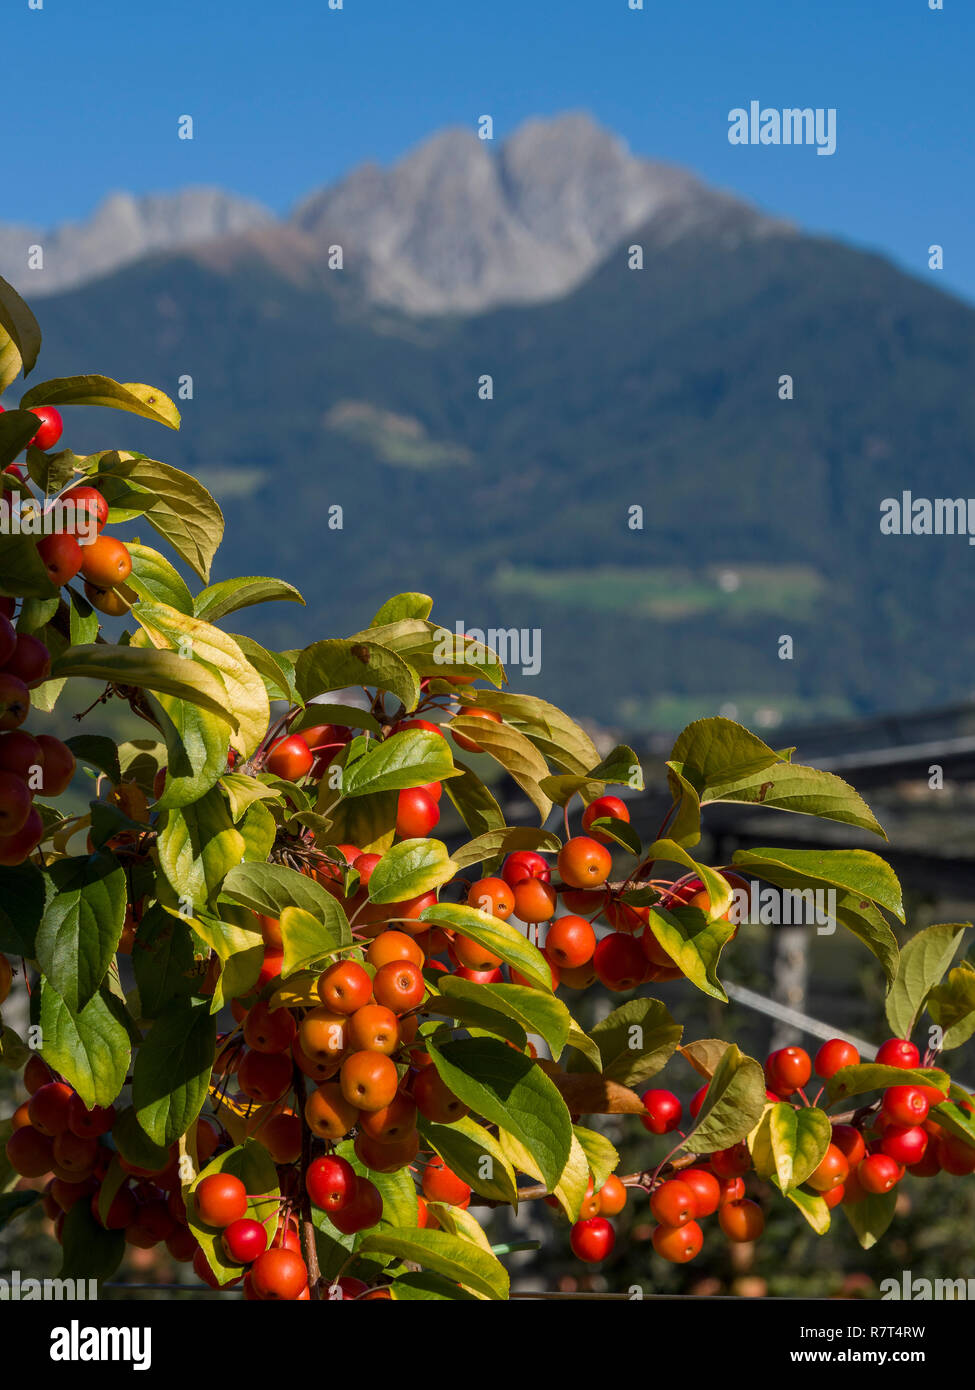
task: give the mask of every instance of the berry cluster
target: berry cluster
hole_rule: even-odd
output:
[[[132,567],[131,554],[123,542],[102,532],[108,518],[109,506],[103,494],[94,486],[74,484],[45,505],[46,511],[58,518],[58,529],[43,536],[36,549],[53,583],[59,588],[69,583],[80,573],[84,581],[85,596],[95,609],[109,616],[121,616],[128,612],[129,604],[117,590],[129,577]],[[64,427],[60,414],[54,407],[37,407],[33,411],[43,423],[27,447],[48,451],[59,441]],[[12,463],[4,471],[14,475],[31,495],[22,468]],[[96,537],[89,542],[78,541],[79,531],[86,533],[94,525]]]
[[[975,1171],[975,1149],[928,1116],[931,1107],[945,1102],[944,1094],[935,1086],[897,1084],[886,1087],[880,1099],[856,1112],[850,1120],[832,1120],[832,1138],[820,1162],[803,1186],[824,1199],[828,1207],[860,1202],[870,1195],[887,1193],[908,1174],[924,1178],[943,1171],[962,1177]],[[643,1185],[649,1190],[651,1212],[657,1222],[652,1238],[655,1251],[671,1263],[687,1263],[700,1253],[704,1239],[699,1220],[716,1213],[723,1235],[735,1242],[753,1241],[763,1233],[764,1217],[760,1204],[746,1195],[745,1177],[754,1167],[748,1144],[741,1142],[729,1148],[662,1165]],[[859,1052],[851,1043],[837,1038],[824,1043],[813,1061],[805,1050],[794,1045],[772,1052],[765,1062],[766,1101],[810,1105],[804,1091],[814,1073],[825,1083],[843,1069],[860,1064]],[[585,1262],[599,1262],[612,1251],[615,1237],[604,1208],[584,1211],[572,1230],[572,1250]],[[655,1135],[681,1133],[683,1102],[670,1090],[650,1089],[644,1095],[643,1128]],[[892,1037],[877,1051],[876,1063],[911,1071],[921,1064],[920,1052],[911,1041]],[[699,1114],[709,1088],[705,1084],[691,1098],[688,1108],[692,1121]]]
[[[75,770],[75,759],[67,745],[46,733],[33,736],[22,727],[31,709],[30,690],[46,681],[52,664],[48,648],[35,635],[17,632],[13,624],[15,600],[0,597],[0,807],[0,866],[18,866],[34,851],[44,836],[43,818],[33,803],[36,792],[46,797],[60,797],[70,784]]]

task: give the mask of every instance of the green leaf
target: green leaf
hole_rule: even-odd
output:
[[[118,1152],[127,1162],[151,1172],[160,1172],[169,1164],[169,1150],[152,1142],[140,1125],[134,1108],[127,1106],[119,1110],[111,1132],[113,1141]]]
[[[690,981],[700,989],[714,998],[727,1002],[727,996],[717,977],[717,965],[724,947],[736,932],[735,924],[721,919],[711,919],[700,909],[685,906],[668,910],[655,907],[650,910],[647,928]]]
[[[62,1261],[57,1278],[81,1280],[105,1280],[113,1275],[121,1263],[126,1247],[124,1232],[120,1230],[106,1230],[94,1217],[88,1200],[76,1201],[66,1214],[61,1233]]]
[[[37,431],[37,417],[25,410],[9,410],[0,415],[0,468],[4,468],[13,461],[26,447],[29,441]],[[8,352],[4,352],[2,331],[0,333],[0,393],[4,388],[4,378],[7,374],[5,368],[11,365],[14,369],[13,375],[8,378],[7,385],[16,375],[20,365],[15,356],[9,356],[9,343],[7,344]]]
[[[872,1062],[868,1062],[842,1068],[827,1082],[826,1094],[830,1104],[838,1100],[896,1085],[911,1085],[936,1087],[947,1093],[950,1078],[943,1070],[932,1068],[905,1069]]]
[[[669,765],[677,778],[684,778],[697,793],[701,802],[723,799],[725,792],[756,773],[773,767],[783,760],[782,756],[741,725],[722,716],[695,721],[684,729],[674,745]],[[671,779],[671,789],[676,799],[681,789],[680,782]]]
[[[37,384],[21,398],[20,407],[24,409],[42,405],[59,407],[82,404],[120,409],[175,429],[179,429],[180,415],[173,402],[156,388],[140,383],[118,383],[107,377],[99,375],[79,376],[53,379]]]
[[[272,787],[248,775],[233,773],[224,773],[219,780],[222,789],[226,795],[235,823],[239,823],[247,811],[255,802],[278,799],[278,792]]]
[[[667,762],[668,780],[676,808],[676,812],[667,824],[667,834],[670,839],[685,848],[689,848],[699,844],[701,837],[701,804],[699,795],[696,789],[680,770],[680,765],[672,762]]]
[[[421,730],[411,730],[394,734],[373,747],[344,772],[342,784],[343,797],[358,797],[381,791],[408,789],[447,779],[454,774],[453,761],[445,740],[441,735]]]
[[[246,659],[260,675],[269,698],[285,700],[290,704],[301,703],[294,686],[294,670],[285,662],[248,637],[240,634],[229,634],[240,649]]]
[[[768,1106],[750,1138],[750,1146],[757,1171],[764,1177],[776,1176],[781,1190],[786,1194],[806,1181],[819,1166],[831,1142],[832,1126],[826,1113],[815,1107],[796,1109],[789,1102],[780,1102]]]
[[[696,1152],[709,1153],[730,1147],[746,1138],[762,1116],[766,1103],[766,1089],[763,1069],[757,1061],[741,1053],[733,1043],[723,1053],[708,1087],[694,1125],[682,1146]]]
[[[405,839],[386,852],[373,870],[369,883],[369,900],[376,905],[402,902],[434,890],[453,878],[457,870],[443,843],[436,839]]]
[[[193,945],[187,924],[155,905],[144,916],[138,927],[138,948],[132,952],[132,963],[139,996],[140,1013],[143,1019],[155,1019],[172,1000],[188,995],[193,989],[192,975],[194,963]]]
[[[719,1039],[700,1039],[680,1046],[678,1050],[681,1055],[698,1073],[710,1081],[724,1053],[730,1045]]]
[[[586,774],[548,776],[542,780],[542,790],[560,805],[565,805],[577,792],[587,803],[603,793],[607,786],[620,785],[639,790],[644,788],[643,772],[638,758],[632,749],[624,745],[619,745]]]
[[[145,489],[144,511],[147,520],[204,582],[208,582],[212,561],[223,537],[224,523],[222,511],[206,488],[190,475],[169,465],[134,454],[113,452],[100,457],[98,483],[113,506],[115,494],[122,495],[127,488]]]
[[[824,770],[783,762],[741,780],[733,789],[727,790],[717,799],[811,815],[847,824],[870,831],[886,839],[886,834],[863,799],[852,787],[837,776]]]
[[[897,973],[899,961],[899,950],[896,936],[878,908],[858,894],[839,891],[836,898],[835,909],[835,919],[866,945],[880,962],[887,978],[888,988],[893,982]]]
[[[286,907],[297,907],[324,920],[333,921],[332,912],[341,910],[333,897],[313,879],[283,865],[260,863],[243,863],[230,870],[223,884],[223,897],[249,908],[259,914],[279,918]]]
[[[72,592],[68,595],[70,599],[69,618],[69,640],[71,647],[95,643],[99,630],[99,615],[82,595]]]
[[[537,1035],[543,1038],[556,1059],[567,1043],[571,1021],[567,1006],[552,994],[536,989],[510,984],[481,985],[452,975],[446,975],[438,978],[439,1001],[459,1002],[471,1001],[485,1009],[499,1012],[518,1024],[524,1033]],[[436,1008],[438,1001],[435,997],[430,1006]]]
[[[48,599],[33,598],[24,600],[15,626],[17,633],[40,634],[58,611],[61,601],[55,595]],[[40,635],[40,640],[44,641],[44,636]]]
[[[156,550],[133,542],[127,542],[132,561],[132,571],[126,586],[133,589],[140,598],[149,601],[155,600],[169,606],[186,615],[192,615],[194,610],[193,598],[183,578],[169,561]]]
[[[385,1254],[416,1264],[459,1283],[492,1300],[505,1300],[509,1290],[508,1275],[498,1259],[467,1240],[440,1230],[418,1229],[407,1234],[394,1228],[368,1233],[357,1248],[360,1254]]]
[[[197,936],[217,954],[222,966],[209,1008],[211,1014],[217,1014],[231,999],[245,995],[254,985],[260,972],[264,956],[264,947],[257,923],[244,909],[221,903],[222,918],[200,911],[187,922]]]
[[[505,828],[504,813],[492,793],[475,773],[455,759],[455,767],[462,775],[448,780],[443,786],[447,795],[460,815],[469,832],[475,836]]]
[[[785,1194],[799,1210],[807,1222],[818,1235],[824,1235],[829,1231],[831,1223],[830,1209],[821,1195],[800,1189],[792,1189]]]
[[[868,851],[855,849],[833,850],[804,850],[759,848],[735,851],[732,862],[736,868],[749,871],[757,876],[782,888],[795,889],[822,887],[843,890],[877,904],[904,922],[904,911],[899,882],[888,864],[878,856]]]
[[[627,1086],[635,1086],[657,1074],[664,1066],[679,1044],[683,1030],[681,1025],[676,1023],[663,1003],[653,998],[630,999],[592,1027],[589,1034],[599,1051],[602,1075]],[[572,1065],[570,1071],[591,1070],[596,1068]]]
[[[947,978],[927,996],[927,1009],[935,1024],[943,1030],[942,1050],[952,1050],[967,1041],[975,1031],[975,969],[964,960],[958,967],[949,971]]]
[[[295,587],[281,580],[260,576],[250,576],[225,580],[210,586],[197,595],[194,608],[195,615],[213,624],[229,614],[254,605],[275,601],[285,601],[296,602],[304,606],[304,599]]]
[[[975,1123],[966,1111],[962,1110],[957,1101],[963,1100],[965,1093],[961,1094],[954,1101],[940,1104],[934,1107],[931,1112],[931,1117],[945,1129],[971,1146],[975,1147]],[[961,1087],[952,1086],[952,1091],[961,1091]],[[970,1099],[964,1102],[970,1104]]]
[[[458,931],[499,957],[540,990],[552,993],[551,971],[547,961],[539,950],[513,926],[478,909],[461,905],[437,903],[421,911],[420,920]],[[373,873],[373,879],[381,866],[377,865]]]
[[[548,767],[543,757],[527,737],[511,726],[503,723],[499,724],[471,715],[456,715],[444,726],[476,742],[481,751],[495,759],[512,778],[537,808],[543,823],[552,809],[552,802],[539,785],[548,775]]]
[[[597,1045],[579,1026],[574,1019],[570,1019],[570,1028],[566,1045],[586,1058],[591,1065],[590,1069],[570,1065],[569,1071],[580,1070],[593,1070],[600,1074],[602,1066],[601,1054]]]
[[[853,1203],[842,1203],[841,1207],[855,1233],[862,1248],[866,1250],[871,1249],[884,1234],[892,1222],[896,1210],[897,1195],[895,1191],[882,1194],[867,1194],[863,1199]]]
[[[616,1171],[620,1161],[620,1155],[607,1137],[600,1133],[578,1125],[573,1125],[573,1132],[584,1152],[591,1172],[593,1176],[594,1190],[598,1192],[608,1177]]]
[[[405,659],[420,677],[439,681],[445,689],[453,690],[445,678],[456,675],[487,679],[497,686],[503,684],[506,678],[503,668],[496,654],[480,642],[454,633],[433,623],[415,619],[401,619],[392,623],[376,626],[354,635],[353,640],[363,638],[374,641]]]
[[[468,1115],[451,1124],[439,1124],[420,1116],[416,1124],[425,1145],[433,1149],[450,1169],[465,1182],[482,1198],[510,1203],[517,1208],[517,1185],[515,1173],[499,1141],[486,1129]]]
[[[556,853],[561,849],[562,843],[558,837],[550,832],[539,829],[516,827],[501,827],[480,834],[450,856],[459,869],[500,857],[519,850]]]
[[[0,1195],[0,1232],[21,1212],[25,1211],[41,1201],[43,1194],[37,1190],[14,1190]]]
[[[951,923],[933,925],[915,934],[902,949],[897,974],[886,1001],[886,1017],[894,1036],[909,1038],[915,1029],[929,994],[941,981],[958,951],[968,924]]]
[[[41,330],[30,308],[13,287],[4,279],[0,278],[0,325],[15,347],[22,364],[25,377],[30,373],[36,363],[41,344]]]
[[[19,866],[0,868],[0,951],[15,956],[34,958],[36,933],[44,913],[46,902],[46,877],[30,862]]]
[[[199,1113],[206,1098],[215,1049],[216,1025],[207,1002],[193,1004],[188,1001],[174,1001],[163,1010],[152,1025],[136,1055],[132,1086],[132,1100],[140,1125],[154,1143],[166,1147],[184,1134]]]
[[[547,1182],[534,1156],[510,1131],[502,1128],[499,1132],[499,1139],[510,1161],[519,1169],[550,1188],[569,1221],[574,1222],[579,1218],[581,1206],[586,1194],[590,1173],[586,1154],[573,1128],[571,1135],[569,1155],[557,1182],[554,1186]]]
[[[226,704],[237,722],[237,730],[229,742],[243,758],[248,758],[255,752],[267,731],[270,714],[269,700],[262,679],[230,636],[210,624],[184,614],[167,604],[142,600],[133,610],[133,614],[158,649],[173,649],[190,654],[194,664],[220,678],[226,693]]]
[[[390,1287],[392,1300],[413,1302],[428,1301],[478,1301],[477,1296],[440,1275],[430,1271],[412,1271],[397,1276]]]
[[[380,627],[406,619],[415,619],[424,620],[428,618],[434,602],[428,595],[412,592],[405,592],[389,598],[381,607],[370,624],[370,628]]]
[[[418,1217],[417,1194],[409,1167],[386,1173],[378,1172],[371,1169],[357,1157],[353,1141],[344,1141],[335,1147],[336,1155],[348,1161],[358,1175],[367,1177],[379,1190],[383,1200],[383,1210],[382,1221],[384,1225],[413,1229],[417,1227]]]
[[[186,701],[162,695],[148,698],[149,706],[157,721],[166,745],[166,777],[162,794],[152,808],[158,812],[176,809],[198,801],[214,787],[226,768],[229,743],[229,729],[224,719]]]
[[[0,1018],[0,1065],[6,1069],[20,1072],[26,1065],[31,1054],[30,1050],[16,1032],[11,1028],[4,1025]]]
[[[427,1202],[427,1210],[437,1221],[437,1225],[453,1236],[459,1236],[492,1255],[491,1242],[477,1218],[463,1207],[455,1207],[449,1202]]]
[[[232,729],[238,727],[238,718],[227,706],[227,693],[223,681],[201,664],[172,651],[104,643],[70,647],[52,663],[52,678],[83,677],[175,696],[222,716]]]
[[[302,697],[308,702],[320,694],[352,687],[364,686],[389,692],[399,698],[407,711],[414,709],[419,697],[419,677],[410,665],[395,653],[372,641],[331,639],[315,643],[301,652],[296,663],[296,681]]]
[[[398,797],[395,791],[341,801],[328,814],[328,838],[331,843],[346,843],[358,845],[363,852],[383,854],[390,848],[395,837]],[[328,799],[336,794],[327,788],[327,778],[322,778],[319,805],[328,805]]]
[[[96,854],[79,858],[65,858],[53,864],[50,873],[55,894],[49,902],[37,933],[36,946],[37,960],[50,983],[73,1014],[79,1013],[95,996],[105,977],[121,936],[125,918],[128,890],[125,871],[112,854]]]
[[[498,712],[505,721],[525,735],[546,758],[569,773],[585,774],[599,762],[599,754],[590,736],[559,708],[535,696],[488,690],[476,690],[464,695],[465,703]]]
[[[163,814],[157,842],[159,864],[173,892],[182,900],[189,900],[197,910],[210,907],[226,876],[241,863],[245,848],[243,838],[234,826],[226,803],[218,788],[213,788],[201,799],[176,811],[168,811]]]
[[[452,981],[443,993],[432,992],[421,1008],[423,1014],[452,1018],[472,1033],[491,1035],[505,1039],[522,1051],[526,1049],[527,1035],[525,1027],[507,1011],[496,1007],[492,995],[493,987],[458,979],[459,988],[455,989]],[[438,983],[447,984],[448,977],[438,977]]]
[[[427,1047],[440,1076],[451,1091],[475,1113],[507,1130],[531,1153],[550,1189],[556,1185],[568,1158],[571,1145],[571,1122],[564,1102],[552,1082],[531,1059],[495,1039],[473,1038],[439,1046],[428,1040]]]
[[[88,763],[115,783],[122,782],[122,771],[117,747],[112,739],[104,737],[100,734],[75,734],[73,738],[65,739],[66,743],[80,763]]]
[[[669,762],[671,790],[676,798],[681,793],[683,778],[697,793],[701,804],[720,800],[760,805],[837,820],[883,835],[883,831],[862,798],[850,786],[831,773],[791,763],[785,755],[774,750],[743,727],[727,719],[717,718],[695,721],[678,737]]]
[[[378,735],[382,732],[382,726],[370,713],[353,705],[315,702],[308,705],[289,727],[291,733],[297,733],[314,726],[329,723]]]
[[[285,907],[280,914],[280,925],[284,952],[281,975],[285,979],[297,971],[323,961],[341,947],[350,944],[353,939],[345,914],[334,898],[331,902],[331,911],[323,920],[298,907]]]
[[[0,535],[0,593],[45,599],[54,596],[57,592],[38,553],[35,539],[29,535]],[[0,421],[7,418],[0,415]]]
[[[78,1013],[74,1015],[47,979],[42,980],[40,1018],[43,1041],[40,1051],[45,1061],[79,1092],[86,1107],[107,1106],[115,1101],[126,1079],[130,1055],[130,1037],[103,993],[98,994]]]

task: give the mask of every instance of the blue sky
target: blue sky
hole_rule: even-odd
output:
[[[208,182],[260,199],[278,211],[367,158],[387,163],[445,124],[473,124],[490,112],[499,138],[529,116],[583,108],[625,137],[636,152],[675,161],[800,223],[886,252],[925,277],[929,244],[945,245],[945,268],[938,283],[975,300],[975,260],[971,232],[975,199],[971,134],[971,61],[975,46],[975,7],[970,0],[946,0],[940,13],[923,0],[649,0],[641,13],[622,0],[350,0],[331,12],[325,0],[163,0],[43,0],[43,10],[28,10],[28,0],[5,0],[0,28],[4,65],[5,125],[2,220],[49,224],[85,215],[110,190],[159,191]],[[733,147],[727,142],[728,111],[756,99],[766,106],[836,107],[839,148],[829,159],[809,148]],[[194,115],[195,141],[176,140],[177,117]]]

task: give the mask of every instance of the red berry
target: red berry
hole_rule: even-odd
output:
[[[915,1069],[920,1064],[920,1054],[917,1047],[913,1043],[905,1039],[893,1038],[886,1041],[878,1050],[875,1061],[880,1064],[905,1069]]]
[[[601,843],[608,844],[613,842],[600,830],[590,831],[590,826],[595,819],[611,818],[626,822],[630,821],[629,811],[625,804],[620,798],[612,796],[603,796],[592,802],[585,810],[582,817],[582,825],[584,830],[591,833],[592,837]]]
[[[642,982],[646,967],[646,963],[640,943],[630,935],[615,931],[601,940],[596,946],[592,959],[594,969],[598,978],[603,985],[615,992],[623,992],[633,989]]]
[[[689,1111],[692,1117],[696,1118],[704,1102],[708,1089],[708,1084],[704,1084],[694,1095],[689,1103]]]
[[[203,1178],[195,1189],[196,1210],[201,1224],[216,1228],[224,1228],[246,1216],[247,1204],[246,1190],[240,1179],[229,1173],[218,1173]]]
[[[262,1223],[250,1218],[242,1218],[233,1222],[225,1228],[222,1238],[223,1247],[229,1260],[236,1263],[250,1264],[267,1249],[267,1233]]]
[[[507,856],[500,874],[506,884],[512,888],[529,879],[536,878],[547,884],[552,876],[549,864],[541,855],[531,851],[517,851]]]
[[[844,1067],[856,1065],[860,1062],[860,1054],[852,1044],[840,1038],[835,1038],[824,1043],[817,1053],[815,1060],[815,1071],[820,1078],[827,1080]]]
[[[653,1215],[661,1224],[673,1227],[681,1226],[692,1220],[699,1214],[693,1189],[678,1179],[671,1179],[666,1181],[651,1194],[650,1207]]]
[[[752,1242],[760,1236],[764,1228],[764,1216],[760,1207],[748,1198],[725,1203],[719,1210],[719,1223],[724,1234],[734,1242]]]
[[[735,1145],[723,1150],[716,1151],[710,1155],[710,1163],[713,1170],[718,1177],[725,1178],[733,1178],[748,1171],[752,1165],[752,1160],[747,1144],[743,1141]]]
[[[308,746],[300,736],[294,735],[277,740],[272,746],[266,761],[266,770],[272,774],[285,780],[295,782],[304,777],[310,770],[314,761],[314,756]]]
[[[766,1080],[771,1088],[781,1096],[788,1096],[808,1083],[812,1073],[812,1062],[805,1050],[797,1047],[786,1047],[772,1053],[767,1059],[765,1069]]]
[[[844,1124],[833,1125],[832,1143],[839,1148],[846,1158],[851,1169],[855,1168],[866,1155],[866,1146],[862,1133],[852,1125]]]
[[[325,1211],[334,1212],[341,1210],[352,1197],[356,1183],[355,1171],[347,1160],[334,1156],[324,1156],[313,1161],[308,1167],[305,1178],[306,1191],[314,1205]]]
[[[696,1257],[703,1245],[703,1233],[697,1221],[692,1220],[679,1227],[660,1225],[654,1228],[652,1239],[656,1253],[671,1263],[686,1263]]]
[[[425,838],[438,824],[440,817],[440,810],[434,798],[421,787],[399,791],[396,822],[396,833],[403,839]]]
[[[891,1086],[885,1091],[882,1106],[883,1114],[893,1123],[903,1125],[918,1125],[926,1119],[930,1108],[928,1098],[920,1087],[908,1085],[904,1086]]]
[[[709,1216],[718,1210],[722,1193],[721,1185],[715,1175],[706,1169],[694,1167],[682,1170],[680,1174],[680,1181],[690,1188],[694,1194],[698,1217]],[[744,1192],[744,1184],[738,1179],[740,1183]]]
[[[901,1164],[912,1166],[921,1162],[928,1147],[929,1139],[925,1129],[920,1125],[890,1124],[885,1128],[881,1142],[881,1151]]]
[[[33,447],[47,451],[60,439],[63,430],[62,418],[58,410],[48,405],[36,408],[31,408],[31,413],[35,414],[41,423],[38,430],[28,443],[28,447]]]
[[[820,1164],[807,1180],[809,1186],[820,1192],[827,1192],[835,1187],[844,1183],[849,1173],[849,1162],[843,1150],[836,1144],[831,1141]]]
[[[868,1193],[881,1194],[890,1190],[900,1181],[904,1174],[903,1166],[885,1153],[874,1153],[863,1159],[856,1170],[856,1178],[861,1187]]]
[[[678,1128],[682,1117],[682,1106],[680,1100],[672,1092],[662,1089],[654,1089],[645,1093],[642,1099],[647,1114],[641,1121],[645,1129],[652,1133],[660,1135],[670,1132]]]
[[[576,1257],[587,1263],[598,1263],[610,1255],[615,1243],[615,1231],[610,1222],[604,1217],[597,1216],[578,1221],[573,1225],[570,1236],[571,1247]]]

